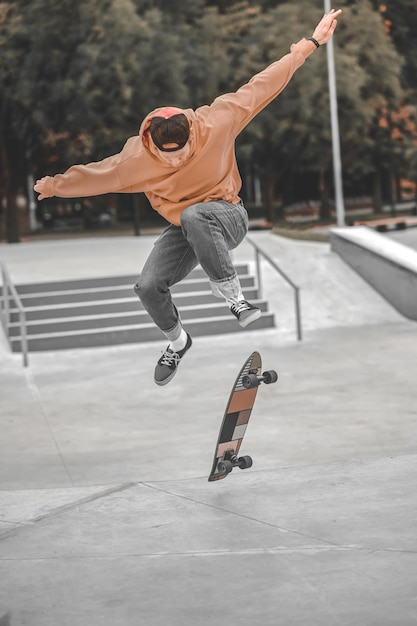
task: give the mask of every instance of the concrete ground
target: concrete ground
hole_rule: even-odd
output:
[[[30,354],[30,368],[23,369],[20,356],[9,354],[4,340],[0,348],[1,426],[0,463],[0,626],[208,625],[222,621],[243,625],[316,626],[411,626],[417,623],[416,454],[417,450],[416,325],[401,316],[322,243],[296,242],[265,233],[249,235],[301,286],[304,341],[296,341],[292,292],[266,265],[263,269],[264,294],[276,315],[277,329],[195,339],[174,380],[163,389],[153,385],[153,368],[166,341],[140,345]],[[138,273],[156,237],[26,242],[17,246],[0,245],[0,257],[17,283],[82,276]],[[261,387],[241,452],[253,456],[254,467],[244,472],[237,470],[220,483],[207,483],[218,432],[230,388],[243,361],[252,350],[260,350],[265,368],[278,370],[279,384]],[[253,262],[252,248],[247,241],[234,253],[235,260]]]

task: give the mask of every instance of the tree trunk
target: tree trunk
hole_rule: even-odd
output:
[[[295,186],[295,176],[293,168],[291,166],[287,166],[283,172],[282,176],[283,194],[282,192],[283,200],[283,207],[291,205],[295,200],[294,188]]]
[[[274,192],[274,187],[275,179],[274,179],[272,163],[270,159],[267,160],[265,171],[265,203],[266,213],[265,217],[267,221],[271,223],[273,220],[273,214]]]
[[[16,243],[20,242],[19,231],[17,201],[17,194],[18,184],[16,179],[21,168],[19,168],[19,159],[20,153],[18,148],[13,140],[8,142],[9,136],[7,132],[10,122],[8,114],[8,109],[6,101],[3,101],[0,113],[0,164],[1,168],[0,183],[6,203],[5,212],[5,227],[6,239],[8,243]]]
[[[134,235],[136,236],[140,236],[140,212],[139,195],[134,193],[133,198],[133,215]]]
[[[382,188],[381,173],[379,169],[374,173],[373,180],[373,194],[372,192],[373,209],[374,213],[381,213],[383,207],[382,192]]]
[[[284,206],[282,202],[280,202],[280,203],[274,206],[273,213],[273,221],[276,222],[281,222],[285,220],[285,213]]]
[[[319,171],[319,181],[320,203],[320,221],[326,221],[330,220],[330,205],[329,192],[327,187],[325,178],[324,173],[324,168],[320,166]]]
[[[8,190],[6,197],[6,235],[8,243],[20,243],[19,230],[18,212],[17,201],[17,195],[15,191]]]

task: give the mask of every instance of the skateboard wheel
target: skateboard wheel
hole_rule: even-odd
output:
[[[253,463],[252,458],[249,456],[241,456],[243,457],[239,457],[238,462],[240,470],[241,469],[246,469],[251,467]]]
[[[226,475],[232,471],[233,467],[232,463],[228,460],[221,460],[223,461],[219,461],[217,468],[220,474],[222,475]]]
[[[255,388],[259,385],[259,381],[257,375],[252,373],[247,375],[246,375],[242,378],[242,382],[243,386],[247,389]]]
[[[274,383],[278,380],[278,376],[276,371],[272,370],[270,370],[263,373],[263,377],[265,384],[269,384]]]

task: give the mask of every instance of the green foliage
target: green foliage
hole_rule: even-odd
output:
[[[391,138],[395,125],[394,119],[404,100],[401,78],[402,60],[390,39],[385,35],[383,22],[379,13],[374,11],[369,2],[361,1],[360,11],[354,7],[346,11],[334,40],[337,80],[338,103],[344,174],[356,180],[383,167],[390,167],[393,158],[399,161],[398,144]],[[273,169],[275,181],[284,193],[292,172],[316,171],[319,180],[322,172],[331,172],[332,151],[329,118],[329,99],[327,83],[327,60],[325,50],[319,50],[300,68],[284,91],[251,124],[245,132],[242,151],[261,162],[264,172]],[[285,3],[272,10],[258,15],[247,37],[246,53],[242,58],[240,76],[249,76],[283,54],[282,42],[296,41],[305,35],[304,24],[316,22],[320,17],[320,9],[313,4],[306,8],[297,3]],[[381,118],[389,119],[388,128],[381,127]]]
[[[403,77],[405,86],[410,86],[414,91],[417,87],[417,39],[415,35],[417,28],[417,5],[415,0],[387,0],[383,3],[377,0],[373,0],[372,4],[375,10],[379,11],[384,22],[386,30],[404,61],[403,68]]]

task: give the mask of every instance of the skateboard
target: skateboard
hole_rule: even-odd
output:
[[[252,466],[252,458],[248,456],[237,457],[239,452],[254,404],[259,386],[262,382],[269,384],[276,382],[279,377],[274,370],[267,371],[261,374],[262,362],[259,352],[253,352],[244,363],[237,377],[231,392],[220,429],[212,467],[208,481],[215,481],[223,479],[236,467],[246,469]]]

